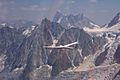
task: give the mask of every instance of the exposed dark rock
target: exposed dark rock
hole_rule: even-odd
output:
[[[120,55],[120,45],[119,45],[114,55],[114,58],[115,62],[120,63],[120,57],[119,59]]]
[[[119,71],[115,76],[113,79],[114,80],[119,80],[120,78],[120,69]]]
[[[109,49],[108,47],[106,50],[105,48],[105,51],[101,53],[100,54],[96,59],[95,62],[95,66],[98,66],[102,64],[106,58],[106,56],[108,52],[108,48]]]
[[[111,21],[108,25],[108,27],[110,27],[120,22],[120,12],[118,13],[117,14]]]
[[[63,29],[59,24],[50,22],[50,21],[45,18],[42,22],[40,26],[38,26],[27,40],[26,43],[30,45],[27,45],[28,49],[27,47],[27,51],[25,50],[26,53],[23,54],[28,54],[27,61],[27,65],[24,71],[24,73],[30,80],[30,77],[32,77],[31,75],[27,76],[28,74],[33,73],[35,69],[45,64],[46,64],[48,58],[47,58],[50,53],[50,50],[47,50],[43,48],[43,46],[48,45],[52,45],[53,43],[53,39],[57,37],[62,31]]]

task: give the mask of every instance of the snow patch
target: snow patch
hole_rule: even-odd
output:
[[[57,22],[58,23],[60,23],[62,19],[62,18],[61,16]]]
[[[6,23],[4,23],[0,24],[4,27],[6,26]]]
[[[120,24],[117,24],[109,28],[105,27],[101,28],[93,28],[93,29],[85,27],[85,28],[82,29],[85,31],[91,33],[103,33],[108,32],[119,33],[120,31]]]
[[[34,30],[36,26],[31,26],[33,27],[26,29],[25,32],[24,30],[22,34],[24,35],[28,35],[29,36],[33,30]]]
[[[91,22],[89,22],[89,24],[98,28],[99,28],[101,27]]]
[[[68,25],[69,28],[75,27],[73,26],[72,26],[69,22]]]
[[[32,26],[32,30],[34,30],[36,26]]]
[[[84,31],[92,33],[96,33],[107,32],[109,30],[106,28],[95,28],[91,29],[86,27],[82,29],[84,30]]]
[[[15,27],[9,26],[9,28],[13,28]]]
[[[19,71],[25,69],[22,67],[20,68],[16,68],[12,71],[16,71],[14,72]]]
[[[24,31],[23,34],[23,35],[27,35],[31,33],[31,30],[28,29]]]

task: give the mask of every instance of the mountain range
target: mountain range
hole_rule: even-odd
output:
[[[40,24],[35,23],[30,21],[23,21],[21,20],[1,23],[0,28],[0,80],[120,80],[120,11],[107,25],[103,26],[98,25],[83,14],[73,15],[74,14],[66,15],[65,15],[59,12],[56,12],[56,14],[53,19],[54,20],[49,20],[46,18],[42,20]]]

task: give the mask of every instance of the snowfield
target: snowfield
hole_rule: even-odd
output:
[[[89,33],[103,33],[108,32],[119,33],[120,31],[120,24],[117,24],[109,28],[105,27],[101,28],[100,27],[94,28],[92,29],[87,27],[83,28],[83,30]]]

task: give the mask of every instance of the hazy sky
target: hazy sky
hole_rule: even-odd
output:
[[[50,20],[55,15],[56,11],[60,11],[65,14],[69,14],[71,13],[73,14],[84,13],[85,15],[86,16],[92,20],[96,23],[101,25],[109,22],[120,10],[120,0],[0,0],[0,19],[5,20],[6,20],[23,19],[35,21],[40,22],[41,19],[45,17],[48,17]]]

